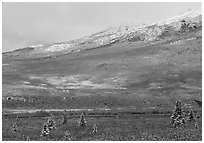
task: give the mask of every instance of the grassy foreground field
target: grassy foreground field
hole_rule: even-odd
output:
[[[87,123],[86,128],[78,127],[78,123],[81,112],[68,112],[67,114],[68,120],[67,124],[62,124],[62,112],[52,112],[53,118],[56,123],[56,130],[51,130],[49,136],[45,137],[40,137],[44,122],[45,123],[48,120],[50,112],[29,113],[17,114],[11,114],[3,117],[3,121],[2,132],[3,130],[2,139],[5,140],[11,140],[15,141],[32,140],[36,141],[43,140],[56,140],[60,141],[67,140],[80,141],[95,140],[102,141],[106,140],[111,141],[121,141],[152,140],[150,141],[158,140],[162,140],[166,141],[170,140],[177,141],[187,140],[196,141],[202,141],[202,118],[201,111],[197,111],[197,114],[201,116],[198,119],[198,129],[196,129],[192,123],[187,122],[187,124],[177,128],[173,128],[170,122],[170,118],[171,114],[170,112],[160,113],[162,112],[135,112],[131,111],[127,112],[119,112],[103,111],[99,112],[84,112]],[[16,132],[12,132],[12,126],[15,121],[18,129]],[[95,123],[97,127],[97,132],[95,133],[92,131]],[[15,120],[18,115],[18,121]]]

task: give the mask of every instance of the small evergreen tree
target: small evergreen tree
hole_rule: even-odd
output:
[[[55,124],[56,126],[56,122],[51,118],[49,118],[47,122],[48,129],[50,130],[54,130],[56,128]]]
[[[62,124],[67,124],[67,118],[66,109],[65,112],[62,117],[63,119],[62,120]]]
[[[186,123],[184,117],[183,118],[183,113],[181,103],[181,101],[176,101],[175,109],[173,111],[172,115],[170,119],[171,119],[171,124],[172,122],[173,127],[177,127]]]
[[[48,136],[50,133],[50,131],[47,124],[44,124],[43,127],[41,134],[41,136]]]
[[[84,114],[82,113],[79,120],[78,125],[79,126],[84,128],[85,127],[87,122],[84,117]]]
[[[16,132],[18,129],[16,122],[14,122],[12,126],[12,132]]]
[[[96,124],[94,124],[93,129],[93,133],[96,134],[98,130],[98,126],[97,128]]]
[[[187,121],[195,123],[194,124],[195,128],[198,128],[198,125],[195,113],[194,112],[192,106],[190,106],[190,111],[187,117]]]

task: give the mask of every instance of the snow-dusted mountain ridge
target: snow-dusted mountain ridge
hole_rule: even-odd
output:
[[[46,56],[50,56],[54,54],[65,53],[78,52],[87,49],[98,48],[103,46],[110,45],[117,42],[149,42],[162,39],[166,36],[171,36],[171,34],[180,34],[185,33],[198,28],[202,28],[202,15],[201,8],[197,10],[190,10],[178,16],[160,21],[149,25],[143,25],[141,26],[133,25],[108,28],[108,29],[89,36],[85,37],[75,40],[67,42],[58,43],[42,45],[41,44],[27,47],[25,48],[16,50],[12,52],[5,53],[4,55],[16,56],[23,55],[35,55],[35,57]]]

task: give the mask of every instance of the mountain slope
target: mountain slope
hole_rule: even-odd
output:
[[[106,30],[80,39],[62,43],[58,43],[45,45],[41,45],[31,46],[23,49],[15,50],[15,51],[3,54],[5,58],[5,56],[20,56],[22,59],[22,56],[35,57],[40,57],[44,56],[44,57],[58,54],[74,52],[78,52],[82,50],[102,47],[108,45],[110,45],[116,42],[125,42],[129,41],[140,42],[151,42],[156,40],[160,40],[167,36],[172,36],[176,34],[180,34],[192,31],[193,30],[201,28],[202,22],[201,9],[198,10],[192,10],[185,13],[181,15],[168,19],[162,21],[151,25],[136,26],[136,25],[116,27],[110,28]]]
[[[161,103],[163,107],[170,107],[171,103],[178,99],[184,100],[189,102],[195,99],[200,100],[202,96],[201,94],[202,61],[202,19],[201,10],[189,11],[179,16],[149,25],[139,26],[129,26],[110,28],[104,31],[76,40],[68,42],[44,45],[33,46],[11,52],[3,53],[3,64],[2,68],[3,86],[3,94],[4,98],[3,103],[4,108],[24,107],[47,108],[63,108],[67,107],[71,108],[100,107],[125,107],[148,108],[153,106],[157,109],[156,105]],[[6,100],[8,96],[19,97],[11,102]],[[39,103],[41,100],[37,100],[36,97],[47,102],[47,104]],[[25,98],[26,102],[20,100],[20,97]],[[48,98],[52,96],[52,100]]]

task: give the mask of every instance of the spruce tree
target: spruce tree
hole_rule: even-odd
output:
[[[87,122],[84,117],[84,114],[82,113],[79,120],[78,125],[79,126],[84,128],[85,127]]]
[[[176,101],[175,109],[173,111],[171,118],[171,122],[174,127],[177,127],[181,125],[185,124],[185,120],[183,116],[182,106],[181,105],[181,101],[177,100],[179,101]]]
[[[43,127],[41,134],[41,136],[48,136],[50,132],[50,131],[47,124],[44,124]]]
[[[194,124],[195,128],[198,128],[198,125],[195,113],[194,112],[192,106],[190,106],[190,110],[188,116],[187,117],[187,121],[195,123]]]
[[[67,124],[67,117],[66,110],[65,110],[63,115],[62,116],[62,124]]]
[[[56,122],[51,118],[49,118],[47,122],[48,129],[50,130],[54,130],[56,128],[55,124],[56,126]]]
[[[16,122],[14,122],[12,126],[12,132],[16,132],[18,129]]]
[[[98,126],[97,128],[96,124],[94,124],[93,129],[93,133],[96,134],[98,130]]]

